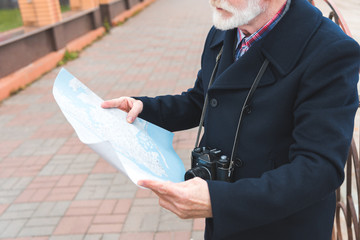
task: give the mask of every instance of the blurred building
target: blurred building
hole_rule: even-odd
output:
[[[18,8],[18,0],[1,0],[0,3],[0,9],[3,9]],[[62,5],[70,5],[70,1],[68,0],[59,0],[61,6]]]
[[[17,0],[1,0],[0,3],[0,9],[5,8],[17,8],[18,6]]]

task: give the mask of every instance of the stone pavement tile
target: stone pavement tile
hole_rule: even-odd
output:
[[[67,234],[69,235],[57,236],[53,236],[55,235],[50,236],[49,240],[82,240],[84,239],[84,235],[82,234]]]
[[[76,198],[76,200],[89,200],[100,199],[104,199],[107,194],[112,183],[114,178],[114,174],[91,174],[81,188]]]
[[[103,236],[102,234],[89,234],[85,235],[85,236],[83,240],[102,240]]]
[[[90,234],[119,233],[121,230],[132,201],[132,199],[125,200],[124,198],[120,200],[98,200],[76,201],[72,202],[65,215],[62,219],[54,233],[55,235],[74,234],[79,234],[86,233]]]
[[[191,238],[192,233],[190,231],[186,231],[182,232],[173,231],[171,232],[157,232],[155,235],[154,240],[184,240],[188,239],[190,240]]]
[[[120,238],[120,234],[108,234],[104,233],[106,234],[89,234],[85,235],[85,236],[83,240],[119,240]]]
[[[32,177],[37,175],[46,164],[47,164],[51,157],[51,155],[45,155],[41,156],[29,156],[11,157],[7,157],[3,159],[0,163],[0,178],[23,177]]]
[[[0,217],[6,209],[11,205],[8,204],[0,204]]]
[[[40,175],[44,176],[57,175],[62,175],[83,174],[87,174],[91,172],[96,163],[100,157],[95,153],[90,153],[68,154],[61,154],[55,155],[41,171]]]
[[[123,230],[125,232],[152,232],[157,231],[160,219],[160,213],[161,209],[156,198],[146,198],[148,199],[142,198],[144,199],[135,199],[132,205],[129,213],[124,225]]]
[[[5,211],[1,217],[1,221],[4,220],[12,220],[27,219],[31,217],[33,215],[40,204],[41,203],[23,203],[19,204],[13,204]]]
[[[1,128],[0,141],[3,142],[11,141],[15,141],[20,140],[22,144],[26,138],[27,139],[28,138],[40,127],[31,125],[31,126],[25,125],[27,126],[19,127],[13,127],[11,128],[2,126]]]
[[[102,203],[102,200],[87,200],[85,201],[73,201],[70,206],[67,212],[66,211],[66,216],[91,216],[96,214],[99,208]],[[115,205],[113,204],[109,203],[112,205]]]
[[[20,126],[31,123],[32,126],[39,126],[43,125],[46,120],[51,117],[53,113],[43,112],[41,112],[37,111],[39,112],[29,113],[24,112],[21,114],[17,114],[19,115],[5,126],[10,127]]]
[[[135,196],[137,188],[135,184],[134,184],[125,176],[121,173],[115,173],[111,174],[110,173],[106,174],[90,174],[86,182],[85,182],[75,200],[107,199],[111,199],[118,198],[116,199],[127,198],[132,198]]]
[[[110,218],[108,217],[107,216],[108,221],[104,221],[100,223],[93,223],[90,227],[87,232],[88,234],[101,233],[116,233],[121,232],[123,226],[124,225],[118,222],[110,222]],[[112,219],[114,219],[113,217]]]
[[[43,218],[32,218],[28,221],[26,223],[21,230],[18,235],[18,236],[22,237],[39,236],[48,236],[52,234],[55,229],[61,218],[59,217],[47,217]]]
[[[57,202],[44,202],[40,203],[38,207],[34,213],[33,212],[32,218],[44,218],[48,217],[49,218],[56,217],[60,217],[64,216],[71,203],[70,201],[59,201]]]
[[[71,163],[68,168],[65,174],[87,174],[91,172],[96,163],[99,159],[100,158],[96,153],[92,152],[90,153],[83,153],[77,154],[75,158],[73,159],[72,159]]]
[[[133,202],[133,200],[131,199],[119,199],[117,202],[117,204],[114,210],[114,213],[117,214],[124,214],[129,212],[132,204]]]
[[[16,203],[23,202],[29,202],[52,201],[60,201],[73,200],[80,189],[80,188],[85,181],[88,175],[72,175],[70,176],[39,176],[34,179],[31,183],[21,194],[15,201]]]
[[[115,199],[113,198],[119,199],[128,198],[132,198],[135,196],[137,188],[135,184],[131,182],[127,184],[117,184],[115,183],[111,185],[107,194],[105,198],[108,199]]]
[[[53,233],[55,235],[70,235],[81,234],[85,234],[90,226],[92,221],[94,217],[92,216],[66,216],[64,217],[63,217]]]
[[[32,178],[30,177],[24,177],[20,178],[0,178],[0,204],[11,204],[28,185],[32,180]]]
[[[9,154],[15,149],[22,143],[22,140],[8,140],[10,141],[3,142],[0,146],[0,157],[5,157]]]
[[[28,228],[28,220],[33,216],[40,204],[41,203],[26,203],[24,204],[13,204],[7,208],[5,212],[1,215],[0,222],[0,238],[9,238],[16,237],[20,234],[24,234],[27,235],[26,230],[31,236],[37,233],[40,235],[44,235],[44,230],[45,232],[46,227],[40,229],[33,226],[37,219],[33,219],[29,224],[33,227]],[[50,221],[45,221],[51,229],[50,230],[46,229],[47,233],[51,233],[53,228],[55,227],[56,223],[51,224]]]
[[[120,234],[105,234],[103,235],[101,240],[119,240],[120,238]]]
[[[139,188],[137,191],[136,196],[136,198],[155,198],[158,196],[155,193],[148,189]]]
[[[184,220],[179,218],[174,214],[165,209],[161,209],[161,212],[159,226],[158,231],[162,231],[166,232],[171,231],[185,231],[191,229],[192,229],[193,221],[194,220],[190,219]]]
[[[192,233],[191,240],[203,240],[204,238],[204,232],[202,231],[193,231]]]
[[[152,232],[128,232],[130,233],[126,232],[120,234],[120,240],[133,240],[137,239],[146,240],[153,240],[154,238],[154,233]]]
[[[16,238],[4,238],[1,240],[48,240],[48,237],[18,237]]]
[[[116,173],[119,171],[116,168],[111,165],[106,161],[102,159],[99,159],[93,169],[91,173],[95,174],[98,173]]]
[[[106,233],[117,233],[121,232],[122,227],[130,208],[133,199],[122,199],[118,200],[112,199],[114,200],[95,200],[73,201],[65,215],[65,217],[84,216],[94,216],[89,226],[88,233],[91,234],[99,233],[97,234]]]
[[[66,140],[66,138],[49,138],[47,139],[33,139],[30,141],[25,141],[17,148],[9,155],[11,156],[29,156],[50,155],[55,154],[64,143]]]
[[[201,218],[202,219],[194,219],[193,221],[193,225],[192,229],[195,231],[204,231],[205,227],[205,219]]]
[[[0,126],[4,126],[5,125],[13,119],[15,118],[15,115],[13,114],[3,114],[1,115],[0,116]]]
[[[127,214],[131,206],[133,199],[113,199],[109,200],[87,200],[73,201],[70,206],[67,212],[66,211],[66,216],[74,216],[93,215],[97,215],[101,216],[106,215],[110,215],[112,214],[117,216]]]
[[[130,212],[130,213],[127,218],[123,227],[122,232],[156,232],[159,225],[159,217],[160,219],[159,213],[155,212],[151,212],[147,211],[148,212],[142,213],[139,212],[135,213]]]
[[[62,124],[71,128],[72,128],[69,124],[62,112],[61,113],[60,108],[58,111],[53,114],[53,116],[48,119],[47,120],[44,124],[49,125],[56,124]],[[49,101],[52,102],[54,108],[56,107],[55,105],[54,98],[51,92],[51,100],[47,100],[49,103]],[[74,132],[74,129],[73,131],[73,135],[76,136]]]
[[[0,238],[11,238],[16,237],[26,223],[26,219],[18,219],[16,220],[0,221]]]
[[[12,107],[15,105],[17,106],[20,105],[26,105],[26,109],[34,102],[38,100],[41,96],[39,95],[24,94],[27,93],[24,91],[20,93],[22,94],[17,94],[12,97],[9,98],[4,101],[4,105]],[[21,113],[24,111],[19,111],[15,109],[13,110],[17,112],[17,113]]]
[[[73,137],[69,138],[59,150],[57,153],[58,154],[70,154],[89,153],[94,153],[94,151],[88,147],[88,146],[81,142],[77,136],[71,136]],[[75,131],[72,128],[71,132]]]
[[[2,116],[12,116],[13,118],[18,114],[26,110],[30,105],[30,104],[25,102],[23,103],[18,104],[14,103],[11,102],[11,98],[9,98],[9,99],[1,103],[0,114]]]
[[[70,125],[69,124],[61,123],[55,123],[47,124],[45,123],[40,127],[30,136],[32,139],[36,139],[41,138],[39,139],[54,138],[66,138],[71,135],[74,131]]]

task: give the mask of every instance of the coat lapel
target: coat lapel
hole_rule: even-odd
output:
[[[259,87],[262,87],[273,84],[277,80],[273,71],[277,72],[276,77],[284,76],[292,70],[299,59],[304,48],[318,27],[321,21],[321,13],[304,0],[292,0],[289,12],[287,12],[285,16],[265,38],[253,44],[249,51],[234,63],[233,54],[234,42],[236,38],[236,30],[231,30],[217,34],[212,41],[210,47],[212,51],[219,51],[218,45],[222,42],[224,46],[223,54],[220,61],[219,66],[214,83],[210,89],[245,89],[250,88],[260,68],[266,57],[271,62],[259,84]],[[306,24],[300,24],[301,29],[297,26],[292,26],[288,23],[292,23],[306,20]]]
[[[232,30],[226,32],[224,39],[224,47],[223,54],[220,61],[219,66],[214,84],[212,85],[211,89],[225,89],[229,88],[234,89],[250,88],[259,70],[265,59],[261,52],[261,43],[256,43],[251,47],[249,51],[238,60],[234,62],[233,52],[234,46],[234,42],[236,38],[236,30]],[[272,71],[266,71],[264,75],[259,84],[259,88],[260,87],[274,83],[275,79],[271,72]]]
[[[265,57],[268,58],[274,68],[282,75],[286,75],[293,69],[303,53],[304,49],[319,27],[322,19],[322,13],[305,0],[292,0],[290,8],[283,18],[268,35],[264,38],[262,52]],[[298,23],[302,22],[294,27],[294,23]]]

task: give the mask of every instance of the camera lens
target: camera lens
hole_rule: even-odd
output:
[[[203,167],[196,167],[191,169],[186,172],[184,177],[186,181],[187,180],[192,179],[192,178],[199,177],[205,180],[211,180],[211,174],[209,170],[207,168]]]

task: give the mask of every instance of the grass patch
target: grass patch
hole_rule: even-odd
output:
[[[0,32],[3,32],[20,27],[23,25],[21,14],[19,9],[17,8],[13,9],[0,9]],[[62,14],[64,12],[70,11],[71,9],[69,5],[61,5],[61,10]]]
[[[108,21],[107,16],[104,20],[103,25],[107,34],[108,32],[109,34],[111,27],[109,20]]]
[[[64,55],[63,59],[58,62],[57,66],[62,66],[66,64],[68,62],[78,58],[79,56],[79,52],[72,52],[66,51]]]
[[[61,12],[63,13],[71,10],[70,6],[68,5],[61,5],[60,8],[61,8]]]
[[[0,9],[0,32],[4,32],[12,29],[17,28],[23,25],[22,19],[21,17],[20,10],[18,9]]]
[[[27,86],[22,86],[17,89],[11,91],[10,93],[10,97],[15,95],[24,90]]]

